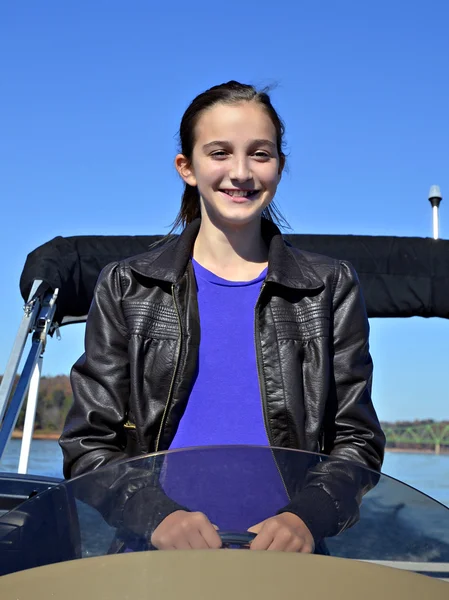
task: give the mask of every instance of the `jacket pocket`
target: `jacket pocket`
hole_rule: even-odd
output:
[[[126,454],[130,457],[138,456],[142,453],[140,449],[137,436],[136,425],[129,420],[123,426],[125,434],[125,450]]]

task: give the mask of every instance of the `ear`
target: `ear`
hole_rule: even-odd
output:
[[[191,163],[183,154],[178,154],[175,158],[174,163],[177,171],[186,184],[195,187],[197,184],[196,177],[195,177]]]
[[[284,168],[286,163],[286,159],[285,155],[282,155],[280,158],[279,162],[278,177],[278,183],[280,182]]]

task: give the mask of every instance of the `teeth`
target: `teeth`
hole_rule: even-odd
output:
[[[238,197],[245,197],[253,193],[255,191],[253,190],[249,191],[245,190],[222,190],[226,193],[231,196]]]

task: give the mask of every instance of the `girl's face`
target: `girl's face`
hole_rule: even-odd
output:
[[[176,157],[176,167],[186,183],[199,188],[201,205],[201,213],[218,225],[242,226],[258,218],[274,197],[281,176],[283,165],[277,150],[276,129],[262,106],[255,102],[244,102],[236,105],[218,104],[202,113],[195,128],[195,141],[191,163],[182,154]]]

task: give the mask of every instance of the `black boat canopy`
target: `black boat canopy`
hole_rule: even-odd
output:
[[[321,235],[290,234],[284,237],[293,245],[301,249],[350,261],[358,272],[364,293],[369,317],[407,317],[416,316],[449,318],[449,240],[435,240],[428,238],[375,236]],[[42,280],[53,290],[59,288],[55,323],[64,324],[85,319],[92,299],[95,284],[101,270],[109,263],[145,252],[160,236],[77,236],[73,237],[57,237],[39,247],[28,255],[20,280],[20,287],[23,298],[27,301],[34,280]]]

